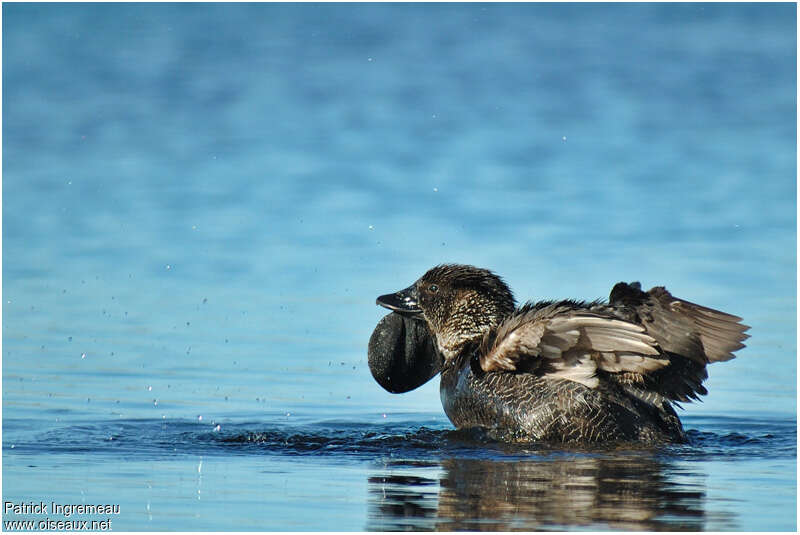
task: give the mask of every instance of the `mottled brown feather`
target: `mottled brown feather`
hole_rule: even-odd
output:
[[[564,303],[555,303],[540,307],[528,305],[502,323],[496,330],[485,337],[481,352],[480,365],[485,372],[500,371],[512,372],[524,364],[526,369],[539,367],[529,361],[539,359],[546,363],[545,373],[579,382],[591,387],[597,386],[596,371],[648,373],[667,365],[669,360],[662,357],[654,339],[644,332],[644,327],[587,309],[576,309]]]
[[[669,365],[640,379],[649,388],[672,400],[689,401],[707,393],[702,383],[707,377],[706,365],[710,362],[726,361],[734,358],[733,352],[744,347],[743,341],[750,336],[744,333],[750,328],[742,323],[739,317],[676,298],[663,287],[655,287],[646,293],[640,290],[638,283],[618,283],[611,292],[610,304],[620,316],[643,325],[647,334],[654,338],[669,360]],[[622,382],[618,376],[610,375],[611,379]]]

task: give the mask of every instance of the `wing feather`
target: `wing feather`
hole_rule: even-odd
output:
[[[669,365],[638,379],[646,388],[674,401],[689,401],[707,393],[702,384],[707,377],[706,367],[708,363],[734,359],[733,352],[744,347],[743,341],[750,337],[745,333],[750,327],[741,323],[742,318],[676,298],[663,287],[655,287],[644,293],[638,283],[618,283],[612,291],[609,302],[616,315],[643,325],[647,334],[654,338],[669,361]],[[623,384],[629,377],[611,376]]]
[[[705,362],[727,361],[734,358],[733,352],[745,347],[742,342],[750,336],[744,333],[750,328],[741,323],[742,319],[736,316],[673,297],[664,287],[654,287],[647,295],[652,297],[663,309],[667,309],[669,313],[661,314],[661,318],[681,321],[689,324],[691,333],[700,341]],[[672,336],[681,334],[677,332]]]
[[[591,387],[597,387],[597,371],[646,373],[667,365],[668,360],[662,357],[654,338],[648,335],[643,327],[635,324],[585,309],[576,309],[558,303],[538,308],[524,309],[507,320],[485,339],[481,353],[480,366],[485,371],[514,371],[522,367],[526,369],[541,369],[545,374],[578,382]]]
[[[664,287],[655,287],[645,294],[637,283],[631,284],[619,283],[612,292],[609,304],[567,301],[527,304],[485,337],[480,352],[480,367],[487,372],[531,372],[578,382],[592,388],[597,387],[600,375],[611,378],[625,387],[634,389],[644,398],[690,401],[707,392],[702,383],[707,378],[706,365],[710,362],[729,360],[749,336],[739,317],[675,298]]]

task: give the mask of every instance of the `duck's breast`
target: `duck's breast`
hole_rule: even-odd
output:
[[[482,427],[499,438],[523,438],[542,439],[548,434],[548,430],[563,411],[559,410],[559,400],[548,395],[552,389],[548,382],[530,374],[517,374],[497,372],[487,373],[474,369],[467,363],[461,366],[448,366],[442,373],[440,393],[444,410],[451,422],[458,428]]]

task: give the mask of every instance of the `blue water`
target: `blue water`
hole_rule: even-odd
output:
[[[111,520],[113,530],[390,530],[469,529],[796,530],[796,6],[785,4],[445,4],[179,4],[3,4],[3,348],[3,501],[121,505],[118,516],[78,515],[72,519]],[[735,360],[710,366],[709,395],[681,411],[690,443],[649,449],[565,449],[504,445],[453,429],[441,410],[437,379],[409,394],[389,395],[374,382],[366,366],[366,340],[385,311],[374,305],[375,296],[407,286],[428,268],[442,262],[463,262],[493,269],[505,278],[520,299],[601,298],[621,279],[666,286],[677,296],[742,316],[752,336]],[[64,516],[8,513],[2,520],[65,520]]]

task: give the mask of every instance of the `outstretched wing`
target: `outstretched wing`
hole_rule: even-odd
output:
[[[507,320],[485,338],[481,351],[480,366],[485,371],[537,370],[541,373],[582,383],[590,387],[596,387],[598,383],[597,372],[647,374],[668,365],[669,361],[658,349],[656,340],[645,332],[643,327],[585,307],[585,305],[568,301],[554,303],[528,304]]]
[[[708,392],[701,384],[707,378],[706,365],[711,362],[724,361],[734,358],[733,352],[744,347],[743,341],[750,337],[745,333],[750,327],[741,323],[741,318],[674,297],[663,287],[655,287],[646,293],[641,290],[639,283],[621,283],[616,284],[610,295],[610,305],[622,318],[643,325],[647,334],[655,339],[658,345],[669,357],[671,363],[648,377],[633,377],[634,382],[645,383],[649,389],[654,390],[670,399],[681,401],[688,401]]]

